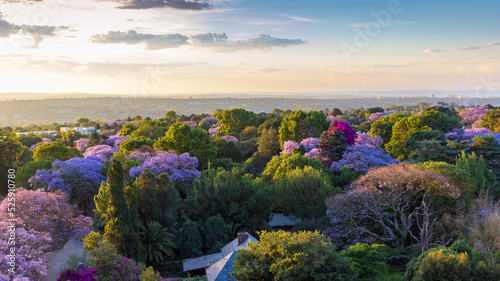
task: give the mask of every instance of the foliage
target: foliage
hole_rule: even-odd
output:
[[[261,133],[261,135],[258,139],[258,148],[257,152],[258,156],[266,156],[271,157],[277,155],[279,151],[278,135],[277,131],[271,128],[269,129],[263,129]]]
[[[485,128],[479,128],[465,129],[459,128],[461,129],[455,129],[445,134],[446,138],[446,139],[453,140],[460,142],[464,141],[468,141],[468,145],[472,143],[475,136],[479,136],[492,135],[498,140],[500,140],[500,134],[498,133],[494,134],[489,130]]]
[[[102,240],[99,232],[92,231],[89,233],[82,239],[84,248],[86,251],[90,251],[97,247],[99,242]]]
[[[348,243],[375,240],[391,243],[392,246],[402,249],[418,243],[423,251],[428,249],[433,238],[433,232],[435,223],[440,214],[447,208],[454,207],[449,203],[461,195],[459,189],[449,184],[446,178],[432,171],[419,169],[411,164],[397,164],[385,167],[373,169],[352,184],[350,190],[345,194],[337,195],[327,203],[328,213],[332,220],[332,228],[330,232],[333,239],[340,242],[344,241]]]
[[[152,121],[143,121],[142,123],[137,129],[130,133],[131,139],[136,139],[140,137],[143,137],[148,138],[152,140],[155,140],[163,136],[164,132],[161,125],[161,122],[157,121],[156,122]],[[123,131],[123,126],[122,129]]]
[[[298,168],[302,169],[307,166],[309,166],[315,169],[321,169],[322,167],[321,163],[317,160],[300,154],[292,154],[288,153],[283,155],[277,155],[272,158],[267,165],[265,170],[262,173],[262,178],[267,181],[268,180],[276,180],[286,175],[290,172]]]
[[[87,142],[87,147],[92,147],[98,145],[101,140],[101,138],[99,134],[96,130],[93,130],[90,134],[88,144]]]
[[[250,140],[238,142],[237,148],[241,156],[241,159],[245,160],[246,159],[250,158],[257,150],[257,140],[255,139],[250,139]]]
[[[251,126],[258,126],[258,118],[254,112],[239,108],[234,108],[230,110],[223,110],[217,117],[219,121],[218,124],[222,127],[217,131],[217,136],[221,136],[228,135],[238,136],[246,127]]]
[[[312,219],[321,217],[326,215],[325,200],[329,197],[341,191],[331,185],[329,178],[321,169],[315,169],[306,165],[303,169],[296,168],[277,180],[274,185],[274,196],[277,209],[278,208],[286,214],[290,214],[303,219],[308,218]]]
[[[330,123],[326,120],[326,116],[322,113],[315,111],[311,111],[307,113],[300,110],[295,110],[297,111],[292,111],[289,115],[285,117],[279,128],[279,142],[282,148],[285,141],[290,140],[298,142],[303,139],[310,137],[319,137],[321,133],[327,129]]]
[[[303,148],[305,152],[309,152],[314,149],[318,147],[320,140],[319,138],[315,138],[312,137],[304,139],[300,142],[300,144]]]
[[[377,167],[382,167],[393,164],[399,163],[399,161],[394,159],[389,155],[380,147],[367,144],[361,144],[347,147],[342,156],[341,160],[333,162],[329,168],[335,171],[339,171],[342,167],[346,166],[359,174],[366,174],[370,168]]]
[[[335,121],[330,127],[328,134],[331,134],[334,130],[341,131],[342,131],[346,141],[347,146],[348,145],[354,145],[355,143],[356,134],[352,128],[350,124],[344,121]]]
[[[461,127],[460,120],[456,115],[456,113],[446,113],[436,110],[428,110],[426,109],[422,115],[422,121],[428,126],[434,130],[437,130],[445,133],[457,128]]]
[[[472,150],[478,155],[482,156],[485,159],[487,167],[496,175],[497,179],[500,178],[500,145],[494,136],[475,136],[471,145]]]
[[[203,227],[203,232],[205,243],[205,248],[210,252],[219,252],[221,247],[224,246],[224,242],[227,240],[226,235],[226,225],[222,217],[219,213],[218,215],[210,217],[204,222]]]
[[[139,277],[139,280],[142,281],[157,281],[162,280],[159,276],[159,272],[157,273],[155,273],[153,267],[149,266],[144,272],[143,271]]]
[[[468,155],[464,152],[458,156],[456,160],[455,165],[463,170],[469,177],[473,183],[475,187],[477,193],[485,192],[486,196],[491,194],[497,197],[500,195],[500,187],[497,186],[497,180],[495,174],[488,169],[485,159],[481,156],[477,157],[474,152]]]
[[[204,167],[209,161],[215,157],[217,153],[216,148],[212,145],[210,135],[200,128],[191,129],[189,125],[177,123],[171,126],[163,138],[159,139],[154,145],[154,149],[159,149],[167,151],[174,150],[179,153],[188,153],[193,156],[198,158],[200,168]]]
[[[234,161],[240,161],[241,157],[240,153],[235,142],[222,140],[223,139],[218,139],[213,141],[214,146],[216,147],[217,153],[215,157],[216,159],[223,158],[228,158]]]
[[[119,161],[113,160],[109,169],[106,182],[102,184],[99,190],[99,194],[95,196],[96,209],[95,214],[100,217],[101,221],[105,226],[103,240],[111,243],[116,246],[119,252],[133,258],[139,257],[139,251],[141,247],[138,234],[136,233],[132,224],[132,215],[125,194],[124,177],[122,165]]]
[[[247,126],[240,134],[240,140],[243,141],[249,140],[257,137],[258,133],[258,128],[255,126]]]
[[[283,151],[279,153],[282,155],[288,153],[294,153],[294,151],[298,150],[300,146],[299,145],[297,142],[290,140],[286,141],[285,141],[283,145]]]
[[[7,131],[0,129],[0,195],[5,195],[8,191],[8,170],[15,167],[15,163],[18,158],[22,152],[22,143],[18,139],[16,135]]]
[[[133,151],[140,148],[144,146],[148,146],[152,147],[155,143],[155,141],[148,138],[143,137],[139,137],[137,138],[131,139],[127,139],[120,143],[120,149],[127,152]]]
[[[158,263],[163,260],[163,256],[166,255],[172,257],[174,256],[173,247],[174,249],[175,245],[173,241],[174,235],[168,232],[169,231],[159,223],[155,221],[151,221],[146,224],[146,227],[142,227],[141,240],[145,248],[146,256],[146,260],[151,263]]]
[[[355,280],[355,276],[350,267],[349,262],[336,251],[336,246],[331,243],[327,238],[318,232],[303,232],[291,233],[280,230],[276,232],[268,232],[264,231],[260,233],[260,241],[256,243],[249,243],[249,249],[243,249],[239,250],[233,265],[233,277],[237,280],[325,280]]]
[[[239,170],[227,171],[222,169],[216,170],[204,170],[199,178],[194,181],[192,190],[188,193],[187,204],[189,217],[198,221],[205,221],[210,217],[220,214],[226,222],[238,223],[243,227],[250,230],[256,230],[266,225],[269,219],[269,213],[272,203],[272,194],[270,188],[263,183],[260,179],[253,179],[247,175],[243,176]]]
[[[182,257],[186,258],[190,258],[194,256],[198,256],[202,255],[202,244],[203,240],[202,239],[200,230],[201,226],[199,224],[188,219],[184,223],[178,234],[177,248],[180,250]]]
[[[320,156],[319,156],[322,162],[329,166],[332,162],[340,160],[344,151],[347,148],[346,139],[344,136],[344,132],[340,130],[333,129],[333,131],[331,130],[326,133],[323,133],[320,138],[321,140],[319,144]]]
[[[367,133],[361,133],[357,132],[356,135],[355,144],[357,145],[366,144],[376,146],[381,146],[383,145],[383,141],[382,138],[375,136],[373,136]]]
[[[136,125],[132,123],[127,123],[129,124],[125,124],[120,128],[120,132],[119,136],[122,137],[128,136],[134,131],[137,129]]]
[[[51,157],[63,161],[76,157],[82,158],[83,156],[80,151],[75,148],[69,148],[58,142],[50,142],[37,147],[34,151],[33,157],[34,161],[37,161],[47,157]]]
[[[430,129],[425,123],[422,117],[418,115],[408,117],[404,117],[395,123],[392,129],[392,136],[390,142],[385,144],[385,148],[390,155],[395,158],[401,161],[406,160],[409,156],[411,151],[406,147],[406,142],[414,132],[419,131],[425,131]]]
[[[488,110],[480,120],[481,120],[479,127],[483,128],[487,128],[489,130],[494,133],[500,133],[500,109],[496,109],[494,110]]]
[[[92,210],[93,206],[92,197],[97,194],[100,184],[106,179],[100,172],[102,164],[98,161],[90,159],[78,158],[73,158],[66,161],[55,160],[52,164],[52,169],[48,170],[42,169],[37,171],[35,175],[28,181],[32,188],[46,188],[49,190],[60,190],[65,192],[69,197],[71,202],[76,203],[84,211],[88,213]]]
[[[353,270],[360,281],[367,280],[373,280],[377,277],[385,273],[389,270],[389,266],[384,262],[389,256],[389,246],[382,244],[376,244],[368,245],[370,244],[357,243],[356,245],[352,245],[346,250],[341,251],[341,254],[350,261]]]
[[[488,107],[484,106],[478,106],[480,107],[471,108],[471,109],[460,112],[460,116],[464,125],[471,125],[484,116],[485,114],[489,109]]]
[[[53,163],[56,159],[49,157],[41,160],[28,162],[23,166],[17,170],[16,175],[16,187],[23,187],[29,190],[30,186],[28,180],[36,174],[37,170],[43,169],[47,170],[51,169]]]
[[[137,263],[133,260],[119,254],[114,245],[106,241],[99,242],[98,246],[89,253],[93,256],[89,259],[90,268],[96,269],[98,277],[95,279],[98,281],[123,281],[121,280],[139,281],[139,277],[145,269],[144,264]]]
[[[387,143],[389,143],[391,139],[392,135],[392,129],[396,122],[405,117],[407,117],[410,115],[398,113],[394,113],[387,116],[383,116],[378,120],[372,123],[369,134],[375,136],[382,138],[383,142],[383,147],[385,147]]]
[[[40,139],[42,140],[32,145],[28,146],[29,145],[23,145],[29,147],[30,150],[33,150],[39,146],[43,145],[44,144],[52,141],[53,140],[46,138],[42,138],[44,139]]]

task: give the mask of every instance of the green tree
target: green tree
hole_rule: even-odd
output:
[[[205,167],[208,163],[209,160],[214,159],[217,153],[216,149],[213,145],[210,135],[202,129],[200,128],[191,129],[189,125],[181,123],[176,123],[170,126],[169,130],[165,133],[165,137],[161,138],[154,144],[154,148],[167,151],[170,150],[174,150],[179,153],[187,153],[198,158],[199,163],[199,167]]]
[[[447,147],[447,143],[443,132],[436,130],[429,131],[417,131],[413,132],[405,143],[405,149],[410,153],[408,158],[410,162],[415,163],[429,161],[444,161],[448,160],[446,153]]]
[[[497,110],[488,110],[485,114],[480,120],[481,120],[480,127],[485,128],[489,130],[494,133],[500,133],[500,109],[495,109]]]
[[[329,177],[320,169],[315,169],[309,166],[307,166],[302,169],[296,168],[277,180],[274,185],[274,196],[277,207],[286,214],[290,214],[303,219],[314,219],[326,216],[326,210],[325,203],[326,199],[342,191],[332,186]]]
[[[210,217],[204,222],[203,227],[203,231],[205,243],[205,249],[211,253],[215,253],[220,251],[227,239],[226,236],[226,225],[222,217],[219,213],[218,215]]]
[[[72,129],[63,133],[61,133],[61,138],[62,140],[67,146],[72,147],[73,147],[74,140],[75,141],[83,137],[80,133]]]
[[[488,169],[485,159],[481,154],[478,158],[474,152],[467,155],[464,151],[462,154],[458,156],[456,160],[455,165],[463,170],[468,176],[473,183],[475,187],[476,192],[479,193],[483,191],[488,195],[492,194],[495,196],[500,196],[500,188],[497,184],[497,180],[495,174]]]
[[[51,157],[47,157],[37,161],[32,161],[27,163],[23,166],[17,170],[16,177],[16,187],[22,187],[26,189],[30,189],[28,181],[31,177],[35,176],[37,170],[43,169],[48,170],[52,168],[51,165],[56,159]]]
[[[99,134],[96,130],[93,130],[90,135],[88,145],[87,143],[87,147],[97,146],[101,140],[101,138]]]
[[[95,200],[96,206],[99,205],[99,210],[96,215],[101,214],[101,220],[105,226],[103,240],[111,243],[116,246],[119,252],[129,257],[138,258],[141,246],[138,234],[134,230],[131,213],[126,199],[124,181],[124,172],[121,164],[118,160],[113,160],[109,168],[106,184],[102,185],[97,196],[99,200]],[[105,206],[101,206],[105,198],[108,199]],[[108,192],[107,196],[103,195]],[[101,188],[102,190],[103,194],[101,194]]]
[[[356,245],[352,245],[346,250],[341,251],[341,254],[351,262],[351,267],[356,274],[359,281],[375,280],[389,270],[389,265],[384,262],[389,256],[389,252],[390,248],[386,245],[382,244],[372,244],[372,245],[361,243],[357,243]]]
[[[148,138],[146,138],[141,136],[136,138],[126,140],[120,144],[120,149],[125,152],[130,152],[137,149],[141,148],[143,146],[148,146],[152,147],[155,143],[155,141]]]
[[[289,115],[285,117],[279,128],[279,139],[280,147],[282,148],[284,142],[288,140],[293,140],[299,142],[303,139],[310,137],[319,137],[322,132],[328,129],[329,123],[324,114],[316,111],[310,111],[309,113],[299,110],[295,110],[297,111],[292,111]]]
[[[408,117],[404,117],[395,123],[392,129],[392,134],[391,141],[386,144],[385,148],[390,155],[395,158],[402,161],[408,159],[410,152],[406,146],[406,142],[414,132],[419,131],[427,131],[431,130],[425,123],[422,117],[418,115]]]
[[[35,144],[42,141],[42,138],[38,135],[33,134],[35,133],[30,133],[26,135],[21,135],[19,136],[19,140],[24,146],[29,147],[30,147]]]
[[[409,115],[400,113],[396,113],[381,117],[379,120],[374,121],[371,125],[370,131],[370,135],[375,136],[382,138],[384,142],[383,147],[390,142],[392,135],[392,129],[396,122],[400,120],[405,117],[409,117]]]
[[[259,120],[257,116],[254,112],[239,108],[234,108],[230,110],[223,110],[217,117],[219,121],[218,124],[222,127],[217,131],[217,136],[232,135],[238,137],[241,132],[248,126],[259,126]]]
[[[188,219],[184,223],[178,234],[177,247],[180,251],[182,257],[186,258],[190,258],[194,256],[198,256],[202,255],[202,242],[203,242],[200,231],[201,226],[199,224]]]
[[[428,126],[434,130],[438,130],[444,133],[454,130],[453,129],[461,127],[460,117],[456,116],[447,114],[440,111],[434,110],[424,111],[422,115],[423,122]]]
[[[152,264],[156,264],[163,260],[164,255],[171,257],[175,255],[173,249],[175,246],[174,239],[174,235],[168,232],[168,230],[159,223],[155,221],[151,221],[146,224],[146,227],[142,227],[141,240],[145,248],[146,255],[146,261]]]
[[[137,129],[136,125],[132,123],[129,123],[122,125],[119,136],[124,137],[130,135],[131,135],[131,133]]]
[[[247,230],[254,231],[267,225],[272,202],[272,192],[268,186],[263,183],[260,179],[253,179],[248,175],[243,176],[239,170],[227,171],[222,169],[216,170],[204,170],[198,179],[194,181],[193,188],[188,192],[187,207],[188,216],[194,220],[201,221],[205,221],[210,217],[220,214],[226,223],[237,223]]]
[[[280,147],[278,141],[278,135],[277,131],[271,128],[272,129],[264,129],[262,132],[260,137],[259,137],[257,142],[258,146],[257,152],[257,156],[264,156],[271,157],[276,155],[279,153]]]
[[[286,154],[274,156],[271,160],[267,165],[266,168],[262,174],[262,178],[267,181],[272,180],[277,180],[298,168],[301,169],[306,168],[304,167],[309,166],[315,169],[322,169],[322,164],[318,160],[311,158],[305,156],[297,153],[286,153]]]
[[[486,162],[487,166],[496,176],[498,180],[500,177],[500,146],[498,142],[494,136],[490,135],[484,136],[475,136],[471,145],[472,151],[476,153],[476,155],[482,156]]]
[[[217,150],[217,153],[215,157],[217,159],[224,158],[228,158],[235,162],[239,162],[241,159],[241,155],[238,149],[237,150],[237,145],[232,141],[227,141],[222,139],[218,139],[213,141],[213,144]]]
[[[15,168],[15,163],[18,158],[22,152],[22,144],[17,137],[16,134],[0,129],[0,191],[0,195],[4,195],[7,194],[9,181],[8,175],[9,175],[8,171]]]
[[[37,147],[34,151],[33,157],[34,161],[41,160],[45,158],[50,157],[63,161],[68,160],[75,157],[84,158],[80,151],[75,148],[69,148],[58,142],[49,142]]]
[[[156,140],[164,135],[164,132],[160,122],[156,120],[154,121],[144,121],[137,129],[130,133],[131,138],[134,139],[141,137],[150,138],[148,139]]]
[[[326,281],[335,280],[355,280],[356,278],[347,260],[336,251],[336,246],[331,243],[330,240],[318,232],[305,232],[291,233],[280,230],[276,232],[268,232],[264,231],[260,233],[260,241],[256,243],[249,243],[249,249],[243,249],[239,250],[233,265],[233,277],[237,280],[245,281],[256,280],[288,280],[292,281],[311,280],[322,280]]]

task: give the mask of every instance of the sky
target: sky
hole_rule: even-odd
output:
[[[471,90],[471,95],[483,95],[500,90],[500,32],[499,1],[439,0],[434,1],[414,0],[231,0],[0,0],[0,93],[24,92],[45,93],[114,93],[126,95],[179,95],[217,93],[290,93],[362,91],[436,90]]]

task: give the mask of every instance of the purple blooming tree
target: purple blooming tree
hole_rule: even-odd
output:
[[[119,136],[119,132],[120,134],[119,130],[116,135],[111,136],[107,139],[102,142],[105,144],[107,144],[116,148],[116,149],[120,149],[120,144],[125,141],[131,138],[130,137],[130,136],[123,137]]]
[[[358,145],[364,144],[376,146],[381,146],[383,143],[383,139],[379,137],[376,136],[374,137],[367,133],[363,133],[357,132],[356,135],[355,144]]]
[[[210,128],[208,132],[209,132],[210,136],[214,137],[215,138],[218,131],[221,127],[221,125],[218,126],[213,128]]]
[[[193,121],[185,121],[181,123],[186,124],[190,126],[191,128],[192,129],[193,129],[197,126],[197,122]]]
[[[355,144],[355,140],[356,134],[352,128],[350,124],[344,121],[336,121],[336,122],[332,124],[329,130],[328,134],[331,134],[333,131],[335,129],[343,132],[346,140],[346,144],[350,145],[354,145]]]
[[[306,157],[313,158],[317,159],[321,161],[321,149],[319,148],[315,148],[304,154]]]
[[[80,138],[77,142],[77,149],[83,153],[86,151],[89,140],[88,138]]]
[[[304,148],[305,152],[308,152],[315,148],[319,145],[320,140],[319,138],[315,138],[311,137],[309,138],[303,139],[300,143]]]
[[[33,150],[39,146],[43,145],[44,144],[53,141],[50,139],[46,138],[42,138],[42,141],[35,144],[30,147],[30,150]]]
[[[284,145],[284,148],[282,152],[279,153],[282,155],[288,153],[294,153],[294,151],[300,148],[299,144],[296,142],[292,140],[287,140],[289,141],[285,141],[283,147]]]
[[[236,144],[238,143],[238,139],[236,137],[229,135],[225,135],[227,136],[222,136],[221,139],[229,142],[230,141],[234,142]]]
[[[117,149],[108,145],[98,145],[89,148],[85,151],[84,156],[87,159],[92,159],[97,160],[101,162],[104,162],[110,159],[112,156],[117,150]]]
[[[65,192],[69,197],[72,202],[77,203],[79,207],[87,213],[91,213],[93,208],[93,196],[97,194],[102,181],[105,181],[105,177],[99,172],[102,165],[100,161],[94,159],[78,158],[73,158],[66,161],[57,160],[52,164],[52,168],[49,170],[42,169],[37,171],[35,175],[28,180],[31,187],[35,189],[46,188],[49,190],[59,190]]]
[[[208,123],[210,125],[216,125],[214,124],[218,123],[218,119],[214,117],[209,117],[205,119],[205,123]]]
[[[338,118],[334,116],[330,115],[326,117],[328,118],[327,119],[330,123],[331,124],[338,120]]]
[[[352,146],[347,147],[345,151],[342,156],[341,160],[333,162],[330,167],[333,171],[339,171],[344,165],[351,169],[360,174],[366,174],[370,168],[377,167],[382,167],[401,162],[391,157],[389,154],[388,154],[380,147],[368,144],[362,144],[358,145]]]
[[[454,140],[460,142],[464,141],[468,141],[468,144],[471,144],[475,136],[479,136],[492,135],[500,142],[500,133],[493,133],[489,130],[485,128],[479,128],[465,129],[459,128],[445,134],[446,139],[450,140]]]
[[[367,119],[367,120],[372,122],[378,120],[382,117],[388,115],[387,113],[383,112],[378,112],[374,113],[370,114],[370,115]]]
[[[162,173],[167,173],[177,186],[182,186],[186,184],[190,185],[195,178],[199,177],[200,173],[197,169],[198,161],[197,157],[190,157],[188,153],[177,155],[171,153],[163,152],[162,153],[158,152],[156,156],[151,157],[144,161],[142,165],[130,168],[130,174],[131,178],[136,178],[141,174],[143,170],[147,168],[157,176]]]
[[[343,243],[350,244],[358,242],[368,242],[381,241],[386,242],[397,248],[404,249],[416,244],[420,245],[422,251],[426,251],[430,247],[433,237],[434,226],[440,214],[452,208],[459,208],[454,203],[460,195],[460,189],[449,184],[446,178],[431,170],[422,170],[411,164],[405,163],[374,169],[353,183],[347,193],[335,196],[327,202],[328,214],[332,220],[332,228],[328,231],[336,243]]]
[[[468,109],[470,110],[463,111],[459,114],[462,119],[463,123],[466,125],[471,125],[473,124],[485,115],[485,114],[489,109],[485,106],[481,106],[483,107],[479,107]]]

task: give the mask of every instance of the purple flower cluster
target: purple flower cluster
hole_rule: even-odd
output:
[[[335,121],[331,126],[329,130],[328,135],[329,135],[335,130],[343,131],[346,142],[349,145],[354,145],[355,143],[355,137],[356,135],[350,124],[344,121]]]
[[[29,183],[32,188],[42,188],[46,187],[50,190],[61,190],[68,194],[72,188],[77,188],[81,186],[85,186],[90,185],[92,189],[98,190],[100,186],[101,182],[105,181],[105,177],[100,174],[101,162],[93,159],[79,158],[73,158],[66,161],[55,160],[52,164],[52,169],[48,170],[42,169],[37,171],[35,175],[28,180]]]
[[[208,129],[210,130],[208,131],[211,136],[215,138],[217,133],[221,126],[220,124],[219,126],[212,128]]]
[[[377,113],[372,113],[367,119],[367,120],[372,122],[378,120],[382,117],[388,115],[387,113],[383,112],[375,112]]]
[[[485,128],[481,128],[465,129],[465,130],[461,128],[459,129],[455,129],[452,131],[445,134],[446,139],[450,140],[454,140],[459,142],[466,141],[470,144],[475,136],[493,135],[497,140],[500,144],[500,133],[493,133],[489,130]]]
[[[329,168],[335,171],[339,171],[343,166],[346,166],[361,174],[364,174],[368,172],[370,168],[375,167],[381,167],[400,162],[389,155],[382,149],[380,147],[367,144],[359,144],[361,145],[349,146],[344,152],[341,160],[333,162]]]
[[[133,150],[126,158],[127,160],[138,161],[142,163],[143,163],[149,158],[153,156],[148,152],[141,152],[138,150]]]
[[[357,132],[356,135],[355,144],[358,145],[364,144],[376,146],[381,146],[383,143],[383,139],[379,137],[375,136],[374,137],[367,133],[363,133]]]
[[[138,122],[139,121],[135,121],[136,120],[132,121],[123,121],[109,122],[105,123],[109,126],[114,126],[115,124],[118,125],[123,125],[131,123],[134,124]]]
[[[326,117],[328,118],[326,119],[331,123],[329,124],[333,124],[336,120],[337,122],[338,118],[334,116],[330,115]]]
[[[89,140],[88,138],[80,138],[77,142],[77,149],[82,152],[82,153],[86,151]]]
[[[147,159],[142,165],[130,168],[130,174],[131,178],[137,178],[142,172],[146,168],[152,171],[157,176],[162,173],[167,173],[174,182],[174,183],[179,184],[190,182],[195,178],[199,177],[200,173],[197,169],[198,161],[197,157],[190,157],[188,153],[177,155],[165,152],[159,153],[155,156]]]
[[[122,280],[138,281],[140,276],[145,269],[145,267],[143,264],[137,263],[134,260],[124,256],[120,259],[113,261],[113,265],[105,267],[98,265],[95,270],[100,273],[105,273],[109,275],[105,280],[109,280],[124,281]]]
[[[125,141],[131,138],[128,136],[123,137],[119,136],[119,132],[116,133],[118,134],[109,137],[109,138],[102,142],[105,144],[109,144],[107,145],[113,146],[117,149],[120,149],[120,144]]]
[[[488,107],[484,106],[480,107],[472,108],[468,110],[464,111],[459,114],[462,119],[464,124],[469,125],[473,124],[485,115],[485,113],[489,110]]]
[[[58,281],[68,281],[66,280],[75,281],[94,281],[96,276],[97,276],[97,271],[94,269],[86,269],[84,265],[80,265],[78,269],[76,270],[71,269],[67,269],[64,271],[60,272],[59,276],[57,280]]]
[[[320,160],[321,160],[321,149],[319,148],[315,148],[304,154],[306,157],[313,158]]]
[[[217,123],[218,123],[218,119],[214,117],[209,117],[205,119],[205,123],[208,123],[209,125],[213,125]]]
[[[102,162],[109,160],[112,156],[117,150],[117,149],[107,145],[98,145],[89,148],[85,151],[84,156],[87,159],[93,159]]]
[[[197,123],[194,121],[185,121],[181,123],[186,124],[190,126],[192,130],[193,129],[197,126]]]
[[[238,143],[238,139],[236,137],[229,135],[225,135],[227,136],[222,136],[221,139],[229,142],[230,141],[234,142],[236,144]]]
[[[44,144],[53,141],[50,139],[46,138],[42,138],[42,141],[35,144],[30,147],[30,150],[33,150],[39,146],[43,145]]]
[[[304,148],[305,152],[308,152],[317,147],[320,141],[320,139],[318,138],[308,137],[310,138],[303,139],[300,143]]]
[[[300,148],[299,144],[296,142],[292,140],[287,140],[289,141],[285,141],[283,145],[284,148],[282,152],[279,153],[282,155],[288,153],[292,153],[296,150]]]

